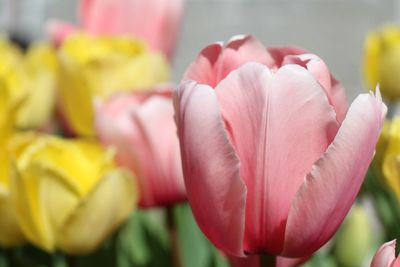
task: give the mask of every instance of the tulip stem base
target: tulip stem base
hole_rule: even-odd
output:
[[[167,225],[169,234],[170,242],[170,246],[172,254],[173,266],[176,267],[182,267],[181,261],[180,259],[179,246],[177,232],[173,211],[173,207],[168,207],[166,208],[167,212]]]
[[[273,255],[263,254],[261,255],[260,256],[260,267],[275,267],[276,265],[276,256]]]

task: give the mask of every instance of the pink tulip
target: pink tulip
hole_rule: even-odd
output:
[[[221,250],[231,255],[240,257],[249,254],[267,253],[289,257],[303,257],[311,254],[331,238],[348,212],[358,192],[372,158],[386,111],[378,90],[376,97],[372,93],[359,95],[348,110],[342,87],[332,76],[323,61],[313,54],[286,55],[280,65],[253,37],[243,36],[232,39],[226,46],[218,43],[206,47],[187,71],[183,81],[174,94],[174,101],[185,183],[189,202],[196,220],[204,234]]]
[[[81,0],[78,13],[81,24],[75,30],[81,30],[96,34],[119,35],[130,35],[145,40],[148,45],[153,49],[164,53],[170,58],[173,56],[178,36],[183,15],[184,0]],[[49,34],[53,41],[57,44],[61,43],[63,39],[71,33],[72,26],[66,23],[56,21],[49,24]]]
[[[383,244],[378,250],[374,256],[372,260],[371,267],[400,267],[400,258],[399,256],[396,260],[395,253],[396,239],[391,241]]]
[[[146,93],[120,93],[112,97],[105,103],[97,108],[95,121],[98,134],[102,143],[116,148],[116,159],[119,164],[128,168],[137,176],[141,195],[140,202],[141,207],[163,206],[172,204],[186,199],[181,163],[178,139],[176,135],[176,127],[173,116],[172,94],[169,90]]]
[[[260,266],[260,257],[256,255],[252,255],[245,258],[231,257],[229,257],[229,261],[232,267],[266,267],[264,266]],[[308,257],[300,258],[293,258],[277,257],[275,267],[296,267],[307,261],[310,257],[311,256],[306,256]]]

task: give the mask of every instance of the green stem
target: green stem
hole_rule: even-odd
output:
[[[174,267],[182,267],[182,265],[180,257],[178,239],[176,226],[173,214],[173,208],[171,207],[167,207],[167,224],[170,240],[170,245],[172,254],[172,258]]]
[[[261,255],[260,256],[260,267],[275,267],[276,265],[276,256],[273,255],[263,254]]]

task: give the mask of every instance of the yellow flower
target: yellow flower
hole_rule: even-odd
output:
[[[17,224],[15,211],[12,202],[11,198],[12,198],[9,185],[10,169],[10,160],[8,151],[6,148],[6,142],[0,142],[0,246],[4,246],[6,247],[18,245],[23,243],[25,239],[18,224]]]
[[[13,141],[15,155],[16,169],[11,181],[11,186],[18,222],[27,238],[34,244],[49,252],[53,251],[57,248],[72,254],[82,254],[91,252],[98,247],[107,236],[127,218],[137,201],[136,185],[133,178],[129,172],[115,167],[113,160],[113,152],[104,149],[94,141],[82,140],[65,140],[55,137],[46,136],[37,138],[21,137]]]
[[[25,55],[9,41],[4,38],[0,38],[0,56],[2,60],[0,67],[0,117],[0,128],[4,127],[4,120],[8,120],[10,126],[18,128],[37,128],[44,125],[51,117],[55,100],[55,91],[57,72],[57,58],[55,52],[50,46],[43,43],[32,46]],[[12,121],[9,120],[8,116],[12,116]]]
[[[17,128],[39,127],[47,121],[50,116],[52,107],[54,103],[55,82],[54,69],[56,57],[54,52],[49,46],[43,45],[36,45],[28,51],[26,56],[15,46],[4,37],[0,37],[0,55],[1,59],[0,68],[0,246],[13,246],[23,243],[25,240],[20,228],[16,221],[16,215],[12,203],[13,195],[10,188],[11,162],[10,153],[13,153],[10,143],[16,134]]]
[[[22,53],[6,39],[4,37],[0,37],[0,55],[1,59],[0,70],[0,140],[3,140],[9,136],[13,131],[17,111],[21,104],[26,94],[24,83],[24,78],[22,67]]]
[[[397,100],[400,96],[400,27],[389,25],[382,28],[382,30],[369,33],[366,39],[364,47],[364,75],[367,83],[370,89],[375,89],[378,83],[383,96],[391,100]]]
[[[362,266],[365,260],[371,252],[371,247],[374,241],[373,228],[365,208],[363,204],[354,204],[354,205],[336,236],[335,249],[335,255],[341,266],[345,267]]]
[[[386,135],[386,149],[384,153],[383,160],[383,168],[382,166],[384,176],[389,186],[394,192],[399,200],[400,202],[400,117],[394,117],[391,122]]]
[[[23,68],[26,90],[26,96],[18,112],[16,120],[16,124],[18,128],[29,129],[37,128],[44,125],[50,121],[54,109],[56,88],[58,71],[58,61],[55,50],[48,44],[44,43],[38,43],[31,46],[24,57]]]
[[[15,212],[12,206],[11,199],[11,194],[9,185],[10,171],[10,162],[9,153],[7,145],[10,137],[14,131],[15,115],[24,95],[23,87],[20,79],[21,75],[21,70],[20,66],[21,56],[20,51],[9,43],[7,39],[0,37],[0,50],[1,60],[0,69],[0,245],[8,247],[20,244],[24,242],[24,238],[20,229],[16,221]]]
[[[160,54],[149,51],[143,42],[125,37],[97,37],[81,34],[76,34],[68,38],[63,44],[59,51],[59,55],[61,66],[60,94],[63,113],[70,127],[79,135],[94,136],[93,121],[93,99],[104,99],[117,91],[145,89],[167,80],[169,76],[169,68],[166,59]]]

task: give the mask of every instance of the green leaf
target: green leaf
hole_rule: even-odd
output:
[[[210,244],[210,249],[212,250],[213,254],[213,261],[212,266],[215,267],[230,267],[230,265],[228,261],[215,247]]]
[[[145,224],[144,217],[142,212],[136,212],[132,213],[128,221],[120,231],[118,235],[118,266],[123,267],[127,266],[128,267],[132,265],[132,263],[139,266],[144,266],[149,262],[151,254],[147,243],[147,239],[145,231]]]
[[[200,230],[197,225],[193,217],[190,207],[186,203],[181,205],[177,205],[174,209],[174,216],[178,232],[178,236],[181,261],[183,266],[188,267],[203,267],[207,266],[212,260],[212,251],[210,250],[209,243]]]

